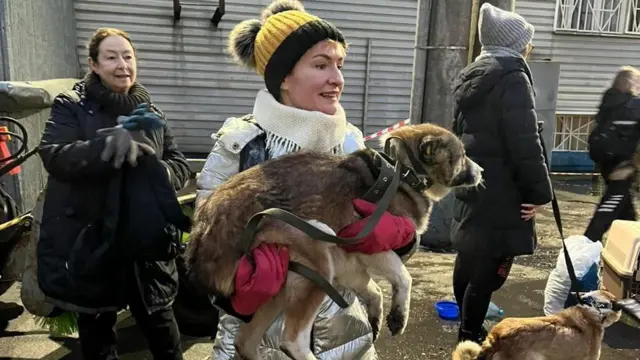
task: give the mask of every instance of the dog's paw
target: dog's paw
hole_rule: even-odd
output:
[[[408,319],[404,312],[402,311],[400,307],[396,306],[397,307],[393,307],[387,316],[387,326],[390,331],[392,336],[398,335],[403,333],[407,323]]]
[[[378,336],[379,336],[381,325],[381,319],[378,317],[369,317],[368,319],[371,327],[372,329],[373,341],[375,342]]]

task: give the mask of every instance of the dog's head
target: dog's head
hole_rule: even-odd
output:
[[[427,123],[403,127],[391,132],[381,139],[383,147],[389,138],[398,142],[395,138],[401,139],[404,146],[395,146],[395,157],[405,165],[414,169],[419,179],[424,183],[430,183],[434,184],[426,190],[432,198],[439,199],[445,196],[454,187],[474,187],[480,184],[482,178],[481,174],[483,170],[480,166],[466,156],[463,144],[453,133],[442,127]]]
[[[621,307],[617,304],[615,296],[606,290],[595,290],[590,292],[580,295],[583,304],[588,306],[597,312],[602,318],[602,323],[605,328],[615,323],[620,319],[622,311]]]

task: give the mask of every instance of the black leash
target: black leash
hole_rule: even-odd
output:
[[[577,302],[581,304],[583,303],[580,295],[580,283],[576,276],[572,261],[566,245],[563,229],[561,216],[557,198],[554,189],[552,185],[552,207],[555,220],[562,242],[565,261],[571,282],[571,290],[575,293]],[[547,155],[547,149],[541,133],[540,135],[540,139],[543,151],[543,156],[547,167],[550,173],[550,166]]]
[[[571,288],[570,292],[575,294],[577,303],[583,305],[594,305],[586,303],[580,296],[580,291],[579,280],[578,280],[565,242],[565,238],[563,234],[562,225],[559,207],[555,192],[552,187],[553,196],[552,203],[554,216],[560,235],[562,239],[564,255],[568,273],[571,281]],[[622,311],[636,320],[640,322],[640,302],[633,295],[632,297],[611,302],[611,309],[614,311]],[[550,169],[546,148],[543,138],[540,136],[541,143],[543,150],[543,155],[548,169]]]

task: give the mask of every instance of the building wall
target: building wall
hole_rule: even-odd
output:
[[[217,30],[209,21],[217,6],[217,1],[203,2],[199,5],[183,1],[182,18],[174,27],[172,1],[164,0],[75,0],[78,54],[83,65],[87,56],[86,45],[88,39],[96,28],[103,26],[119,27],[130,33],[139,52],[139,79],[150,91],[154,100],[168,115],[181,149],[188,153],[208,153],[212,144],[210,136],[229,117],[242,115],[251,112],[256,92],[264,86],[263,80],[257,75],[234,64],[225,52],[227,36],[232,27],[242,20],[259,17],[260,11],[271,1],[263,0],[240,0],[226,2],[226,12]],[[349,120],[368,134],[407,118],[409,114],[417,4],[417,0],[315,0],[303,2],[308,11],[332,22],[342,30],[350,44],[349,52],[344,70],[346,84],[342,102]]]
[[[557,0],[516,0],[516,10],[535,26],[534,45],[533,59],[550,59],[561,64],[558,96],[557,113],[563,115],[592,115],[596,113],[602,92],[606,89],[618,68],[623,65],[640,66],[640,33],[620,35],[612,34],[612,26],[606,26],[607,33],[600,32],[558,31],[554,32],[554,22]],[[614,8],[619,5],[622,11],[631,2],[635,5],[639,0],[607,0],[607,7]],[[601,23],[606,24],[609,18],[604,14]],[[623,13],[622,19],[626,22],[626,17]],[[586,4],[588,0],[581,0]],[[564,0],[565,4],[571,1]],[[588,1],[594,4],[594,0]]]
[[[0,0],[0,31],[1,63],[0,80],[15,81],[28,81],[59,78],[77,77],[79,69],[75,46],[75,24],[73,10],[73,0]],[[39,158],[36,154],[21,165],[21,172],[15,177],[7,175],[2,179],[4,188],[17,199],[23,210],[30,208],[35,202],[37,195],[46,183],[46,173]],[[20,120],[27,130],[29,138],[28,145],[30,149],[38,145],[50,110],[46,110]],[[18,142],[11,144],[14,150]]]
[[[594,118],[602,95],[620,66],[627,65],[640,66],[640,0],[516,0],[516,10],[535,26],[534,45],[533,59],[549,59],[560,64],[560,73],[553,147],[554,151],[552,169],[563,172],[592,172],[596,168],[587,153],[588,147],[587,138],[594,125]]]

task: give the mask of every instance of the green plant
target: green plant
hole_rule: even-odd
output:
[[[62,336],[68,336],[78,331],[78,327],[77,320],[78,316],[77,313],[67,311],[56,317],[46,317],[34,316],[34,319],[37,325],[50,332],[57,335]]]

